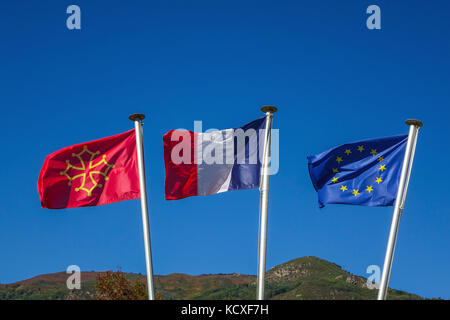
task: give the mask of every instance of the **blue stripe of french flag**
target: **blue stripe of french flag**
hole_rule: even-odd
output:
[[[260,183],[261,162],[264,144],[264,133],[267,119],[263,117],[238,128],[204,132],[200,133],[190,131],[172,130],[166,133],[163,137],[166,178],[165,179],[165,200],[177,200],[191,196],[216,194],[227,191],[258,188]]]

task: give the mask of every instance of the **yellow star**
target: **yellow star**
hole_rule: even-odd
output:
[[[360,190],[356,189],[353,189],[353,192],[352,193],[355,197],[361,193],[357,192]]]
[[[339,170],[336,168],[331,169],[333,170],[333,173],[339,173]]]
[[[358,146],[358,151],[361,152],[364,150],[365,150],[363,145],[359,145],[361,146]]]
[[[384,170],[386,170],[386,169],[385,165],[381,165],[379,169],[382,173]]]
[[[343,192],[347,190],[347,186],[343,185],[339,188],[343,191]]]
[[[384,160],[384,158],[383,157],[379,157],[378,160],[380,162]]]
[[[336,183],[338,180],[337,176],[336,178],[335,176],[332,180],[333,183]]]
[[[376,180],[376,181],[379,185],[383,180],[382,181],[381,177],[377,177]]]
[[[368,191],[370,194],[373,190],[373,187],[371,186],[367,186],[366,191]]]
[[[336,159],[337,162],[339,163],[343,161],[343,160],[339,155]]]
[[[346,149],[345,152],[347,155],[348,156],[352,153],[350,149]]]
[[[376,153],[377,155],[377,153],[376,149],[372,149],[370,153],[371,153],[374,157]]]

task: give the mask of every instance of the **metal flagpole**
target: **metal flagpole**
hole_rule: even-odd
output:
[[[406,124],[410,126],[409,131],[408,140],[405,152],[398,189],[390,231],[386,252],[382,275],[378,295],[378,300],[384,300],[387,298],[388,286],[392,267],[393,259],[398,232],[400,220],[404,207],[409,181],[414,157],[417,140],[418,132],[423,123],[418,120],[407,120]]]
[[[148,216],[147,195],[146,190],[145,169],[144,162],[143,143],[142,120],[146,117],[142,114],[133,114],[128,117],[129,119],[134,122],[135,126],[136,139],[138,163],[139,177],[140,191],[141,207],[142,215],[143,231],[145,246],[146,269],[147,273],[147,278],[148,300],[155,300],[153,280],[153,270],[151,250],[150,236]]]
[[[273,113],[277,111],[277,108],[273,106],[265,106],[260,109],[266,114],[266,123],[263,158],[261,170],[260,191],[260,206],[259,229],[258,258],[257,294],[257,300],[264,300],[264,286],[266,262],[267,229],[268,204],[269,182],[270,155],[271,145],[271,134],[273,118]]]

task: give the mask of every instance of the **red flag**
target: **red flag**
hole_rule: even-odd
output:
[[[64,148],[47,156],[40,173],[38,183],[38,189],[42,208],[56,209],[102,205],[119,201],[140,198],[140,192],[136,148],[135,130],[133,129],[124,133],[101,139]]]

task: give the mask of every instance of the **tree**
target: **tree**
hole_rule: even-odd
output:
[[[117,272],[109,271],[104,272],[97,275],[97,280],[96,287],[98,300],[145,300],[148,298],[147,289],[145,282],[138,278],[133,282],[127,279],[125,274],[119,270]],[[161,300],[161,296],[157,293],[156,296],[157,300]]]

